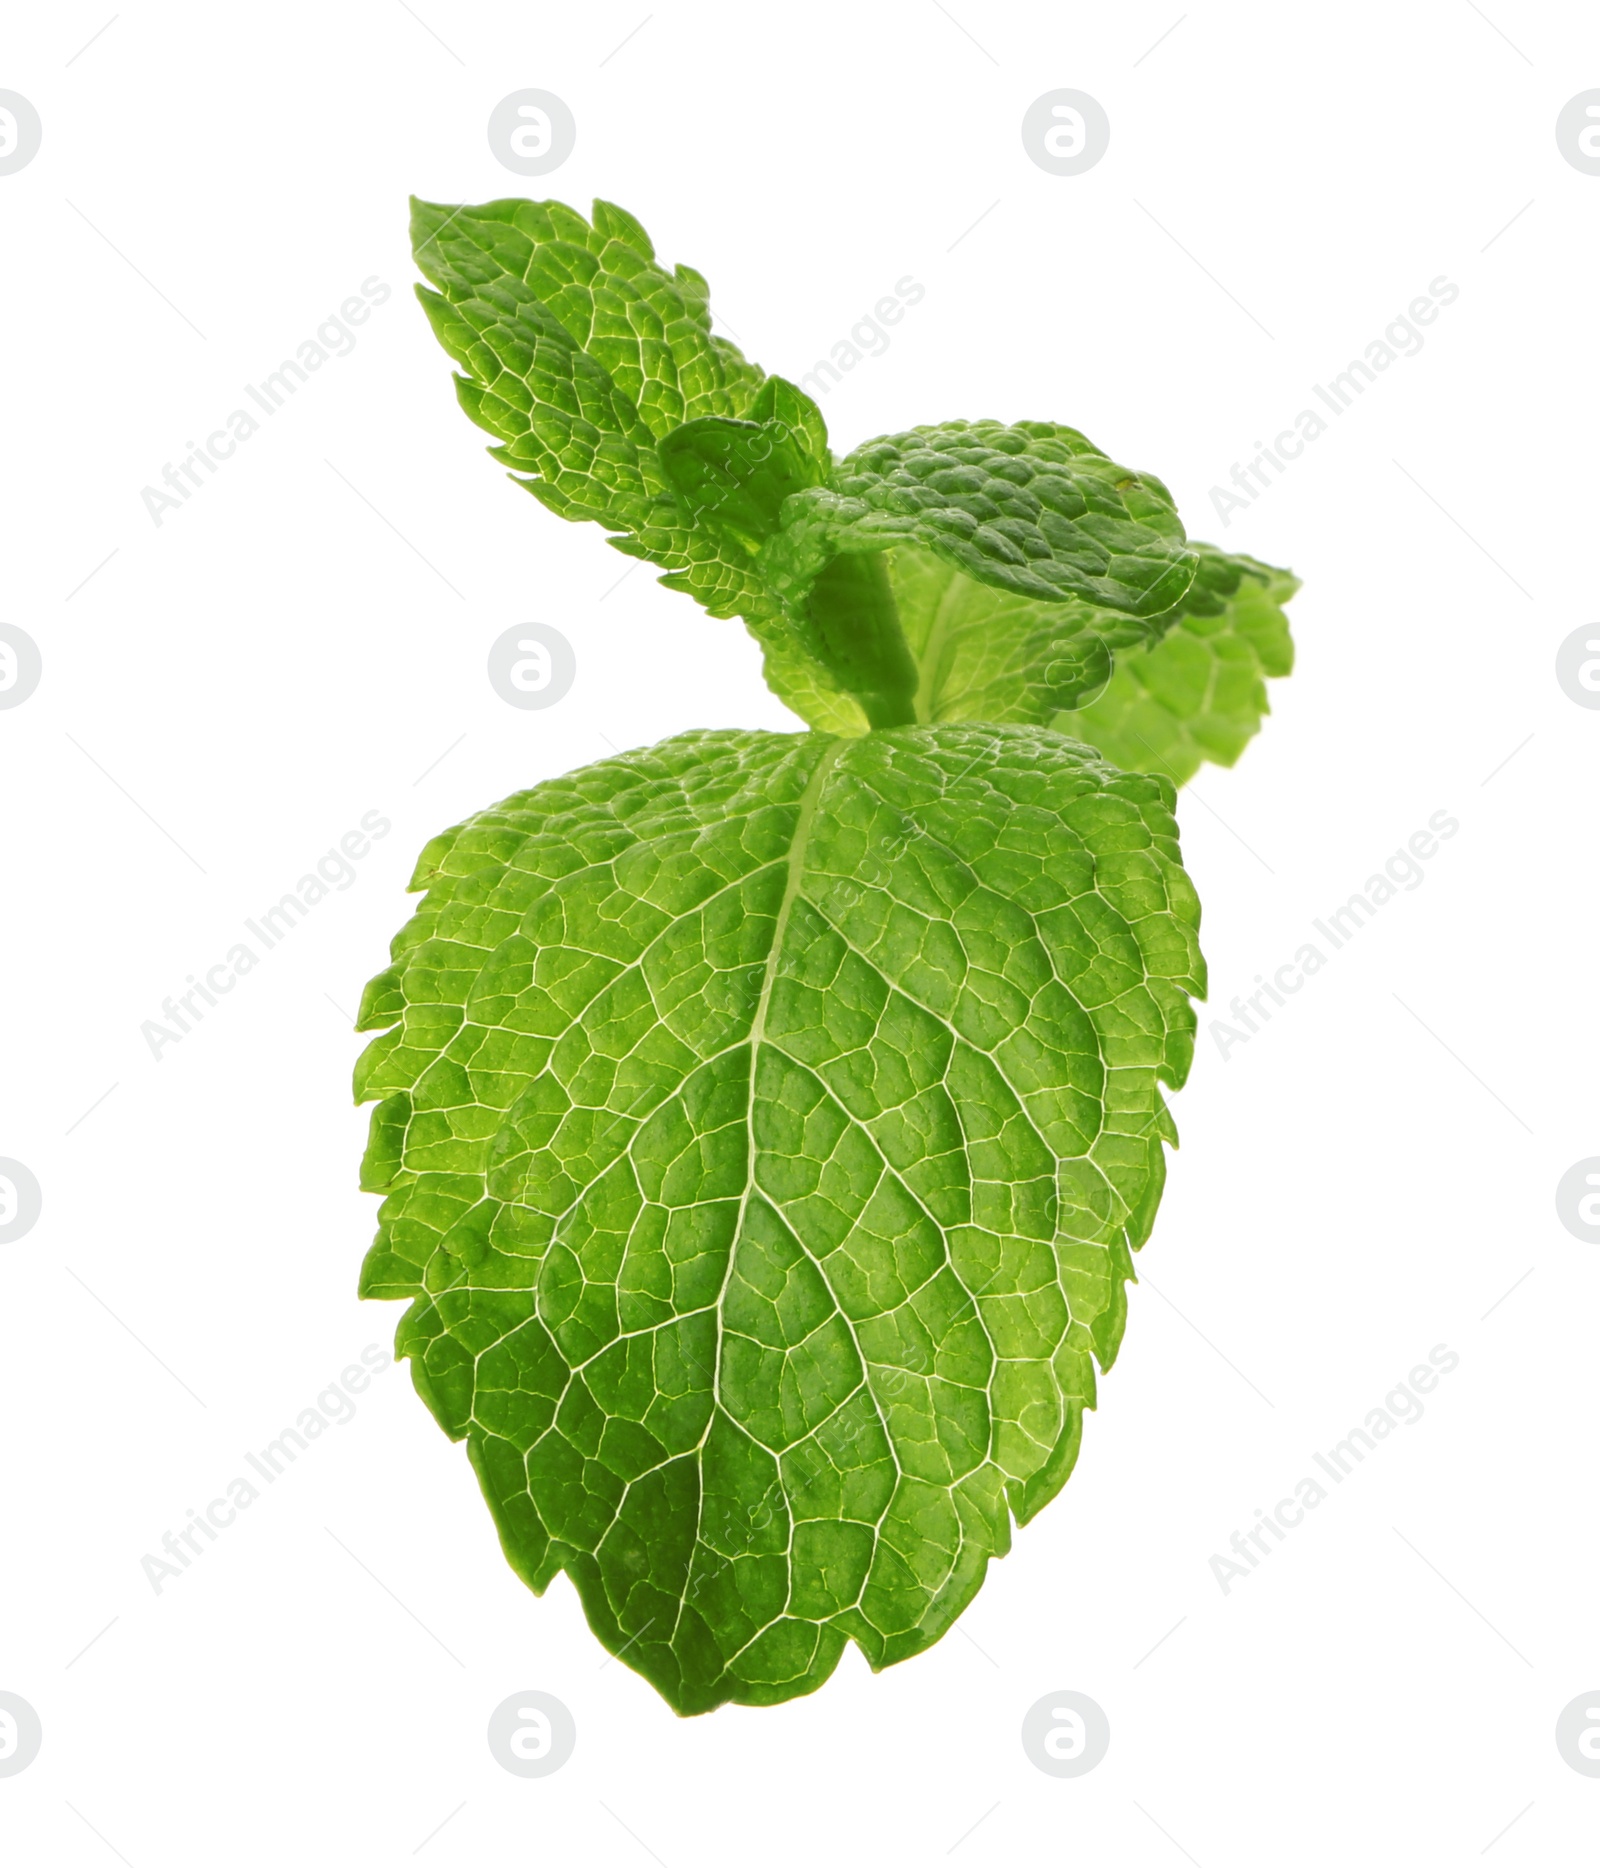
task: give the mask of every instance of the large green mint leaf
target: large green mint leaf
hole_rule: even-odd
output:
[[[592,223],[560,202],[503,201],[454,207],[413,200],[412,235],[417,264],[438,290],[417,289],[441,345],[462,368],[455,381],[462,407],[501,444],[489,451],[560,517],[598,521],[619,549],[665,567],[669,586],[691,593],[717,616],[772,609],[742,552],[687,516],[658,457],[658,443],[687,421],[744,416],[756,402],[763,374],[710,329],[705,280],[681,264],[671,275],[656,263],[650,241],[636,220],[611,204],[595,201]]]
[[[509,1560],[536,1592],[566,1569],[600,1638],[684,1712],[791,1698],[824,1681],[849,1638],[877,1668],[920,1651],[946,1631],[1011,1537],[1067,1480],[1096,1382],[1121,1340],[1131,1255],[1151,1226],[1173,1130],[1160,1090],[1186,1075],[1203,970],[1166,780],[1116,771],[1049,729],[952,725],[839,737],[692,733],[519,793],[433,841],[418,864],[426,899],[363,1000],[362,1028],[382,1030],[357,1067],[357,1095],[376,1100],[363,1185],[388,1194],[361,1282],[365,1295],[412,1299],[397,1336],[419,1390],[452,1438],[465,1439]]]
[[[1231,767],[1270,711],[1265,680],[1291,673],[1294,649],[1284,606],[1300,586],[1293,574],[1200,544],[1201,569],[1172,626],[1153,644],[1119,649],[1109,683],[1090,704],[1055,715],[1056,729],[1095,746],[1108,760],[1126,770],[1159,773],[1181,786],[1205,760]]]

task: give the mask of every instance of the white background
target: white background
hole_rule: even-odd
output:
[[[0,1684],[39,1709],[44,1750],[0,1789],[0,1848],[17,1864],[656,1862],[1431,1862],[1562,1863],[1595,1846],[1600,1791],[1556,1752],[1556,1714],[1600,1681],[1595,1591],[1594,1349],[1600,1258],[1557,1222],[1556,1180],[1600,1145],[1596,1119],[1592,774],[1600,722],[1556,685],[1556,646],[1594,616],[1596,178],[1561,160],[1556,112],[1600,79],[1600,15],[1573,4],[1227,4],[1161,5],[685,4],[629,5],[126,5],[99,0],[12,17],[0,76],[42,115],[42,153],[0,185],[5,274],[4,614],[42,646],[42,686],[0,721],[7,889],[0,1149],[38,1174],[44,1217],[0,1254],[4,1613]],[[519,786],[691,726],[794,724],[762,685],[754,645],[516,490],[485,457],[410,289],[406,194],[617,199],[712,282],[714,310],[766,368],[798,376],[907,273],[927,297],[823,403],[835,446],[946,416],[1063,419],[1171,484],[1193,532],[1296,568],[1299,667],[1236,771],[1205,769],[1179,805],[1214,983],[1165,1202],[1077,1473],[933,1652],[873,1677],[853,1649],[813,1698],[683,1721],[591,1638],[564,1577],[536,1601],[505,1567],[468,1466],[395,1370],[159,1596],[140,1565],[399,1315],[353,1295],[377,1203],[354,1186],[367,1117],[349,1103],[355,1000],[410,908],[403,885],[428,836]],[[1222,1060],[1204,1028],[1440,809],[1461,831],[1266,1029]],[[338,892],[159,1063],[139,1029],[371,809],[394,825]],[[1460,298],[1271,489],[1221,531],[1209,494],[1440,274]],[[393,296],[221,472],[157,528],[139,495],[374,274]],[[1223,1595],[1209,1563],[1441,1342],[1461,1366],[1257,1571]],[[525,183],[491,158],[487,114],[522,86],[554,90],[576,113],[577,151],[557,174]],[[534,1687],[573,1709],[578,1750],[558,1775],[530,1783],[500,1770],[483,1737],[491,1708]],[[488,643],[534,619],[574,642],[578,683],[549,713],[514,712],[484,678]],[[1098,97],[1112,122],[1110,154],[1083,177],[1042,173],[1018,136],[1026,105],[1059,85]],[[1110,1755],[1077,1781],[1041,1775],[1018,1742],[1024,1711],[1064,1688],[1091,1694],[1111,1719]]]

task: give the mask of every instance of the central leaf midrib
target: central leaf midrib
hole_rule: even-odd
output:
[[[767,1015],[783,949],[789,918],[802,886],[805,852],[820,799],[831,770],[850,742],[841,737],[824,750],[802,793],[790,842],[785,885],[774,920],[773,933],[748,1034],[749,1058],[745,1129],[747,1152],[747,1172],[730,1240],[722,1283],[712,1308],[716,1337],[711,1394],[712,1405],[705,1432],[708,1436],[719,1404],[724,1329],[722,1313],[750,1200],[755,1188],[756,1149],[754,1137],[757,1059],[764,1038]]]
[[[710,1310],[716,1335],[710,1390],[711,1404],[702,1436],[694,1451],[697,1467],[702,1463],[706,1444],[720,1406],[722,1356],[725,1337],[723,1312],[751,1196],[755,1189],[756,1149],[754,1136],[757,1060],[790,915],[802,885],[805,852],[820,799],[833,766],[850,742],[839,738],[824,750],[802,793],[789,846],[784,890],[775,916],[772,937],[748,1034],[749,1056],[745,1132],[747,1152],[746,1180],[731,1233],[722,1282]],[[668,1647],[676,1641],[694,1569],[695,1551],[700,1546],[706,1493],[703,1468],[699,1474],[695,1535]]]

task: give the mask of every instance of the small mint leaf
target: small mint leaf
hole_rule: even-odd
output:
[[[1047,602],[1079,598],[1104,609],[1141,618],[1167,611],[1184,595],[1196,566],[1166,489],[1159,481],[1118,467],[1075,430],[1056,424],[952,421],[870,441],[838,464],[827,485],[796,494],[784,514],[784,529],[762,552],[762,570],[780,597],[797,604],[833,556],[913,544],[933,553],[977,582]]]
[[[1204,761],[1233,766],[1269,710],[1265,679],[1286,676],[1293,667],[1293,644],[1283,606],[1300,586],[1292,575],[1242,555],[1229,555],[1212,546],[1197,545],[1201,569],[1165,632],[1149,643],[1118,648],[1111,680],[1089,704],[1057,714],[1051,723],[1060,731],[1090,744],[1124,770],[1158,773],[1181,786]]]
[[[802,438],[781,419],[741,420],[702,416],[669,432],[657,446],[665,474],[677,494],[686,523],[692,527],[708,526],[731,537],[752,557],[778,528],[780,510],[790,494],[819,482],[823,465],[805,448]]]
[[[455,380],[462,407],[500,443],[490,451],[546,506],[563,518],[591,520],[605,527],[618,549],[666,568],[668,586],[693,594],[713,615],[776,614],[776,604],[724,535],[688,524],[658,454],[657,442],[687,421],[743,416],[755,399],[763,374],[710,331],[705,281],[690,269],[664,272],[636,220],[606,203],[596,203],[593,224],[563,204],[505,200],[470,208],[413,201],[412,236],[418,265],[437,289],[417,291],[440,343],[463,370]]]

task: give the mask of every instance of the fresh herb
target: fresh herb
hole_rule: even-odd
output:
[[[1167,489],[1057,423],[948,422],[874,440],[836,460],[816,404],[713,333],[702,276],[661,267],[641,226],[620,208],[503,201],[473,208],[414,204],[420,299],[458,369],[457,395],[518,481],[560,517],[591,520],[717,617],[741,617],[763,648],[767,680],[809,732],[694,731],[518,793],[433,840],[411,883],[428,893],[362,1001],[357,1097],[376,1100],[362,1186],[387,1195],[361,1292],[410,1301],[396,1343],[444,1430],[467,1443],[509,1562],[536,1592],[566,1570],[600,1639],[683,1712],[781,1701],[817,1688],[852,1638],[877,1668],[929,1647],[973,1598],[989,1561],[1063,1486],[1124,1325],[1133,1251],[1149,1236],[1175,1131],[1161,1091],[1185,1080],[1204,981],[1197,898],[1180,862],[1173,789],[1204,757],[1231,764],[1266,712],[1264,676],[1288,672],[1287,573],[1187,542]]]

